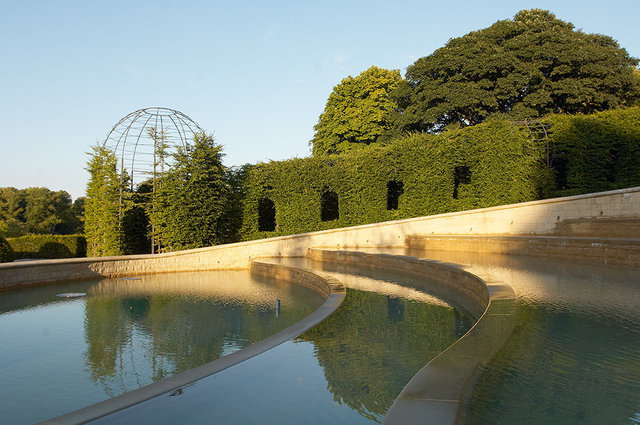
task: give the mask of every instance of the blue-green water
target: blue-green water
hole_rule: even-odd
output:
[[[609,267],[574,261],[563,261],[524,257],[455,253],[408,251],[410,255],[469,264],[483,268],[485,272],[512,285],[518,296],[517,310],[518,322],[512,338],[482,374],[472,397],[468,423],[474,425],[524,424],[631,425],[640,423],[640,270],[621,267]]]
[[[338,310],[318,325],[297,338],[232,367],[196,382],[176,392],[158,397],[92,422],[96,424],[118,424],[141,423],[168,424],[182,423],[197,424],[370,424],[380,422],[397,395],[418,370],[466,332],[472,324],[470,318],[438,298],[397,284],[410,282],[411,278],[390,274],[372,274],[367,270],[324,265],[321,272],[334,275],[347,286],[346,298]]]
[[[248,271],[187,273],[144,276],[137,280],[118,279],[72,283],[0,293],[0,424],[29,424],[68,412],[151,383],[210,361],[260,340],[298,321],[312,312],[323,303],[323,299],[313,292],[297,285],[251,277]],[[87,292],[87,297],[63,299],[55,295],[70,292]],[[280,310],[276,311],[276,298],[281,300]]]

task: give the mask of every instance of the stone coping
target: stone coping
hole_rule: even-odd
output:
[[[640,205],[640,186],[612,191],[535,201],[421,217],[312,232],[189,250],[158,254],[52,260],[40,260],[0,264],[0,290],[25,286],[46,284],[64,280],[127,276],[181,271],[224,270],[247,269],[251,259],[279,256],[304,256],[308,247],[315,246],[338,248],[347,246],[370,247],[403,247],[407,236],[417,234],[463,235],[468,234],[493,235],[518,235],[549,234],[563,220],[639,217]]]
[[[478,320],[465,335],[423,367],[404,388],[387,413],[382,423],[386,425],[408,425],[428,423],[434,425],[450,425],[465,423],[473,388],[481,372],[508,340],[515,326],[516,318],[516,294],[509,284],[492,279],[473,267],[408,256],[310,248],[309,256],[316,260],[355,264],[367,267],[391,269],[426,277],[430,281],[450,288],[458,294],[458,304],[464,304]],[[467,299],[461,303],[460,298]]]
[[[610,265],[640,268],[640,239],[611,238],[571,236],[508,236],[486,235],[409,235],[406,240],[406,248],[411,249],[446,251],[458,251],[513,255],[522,255],[560,259],[567,259],[600,263]]]
[[[160,381],[89,406],[39,423],[41,424],[54,425],[61,425],[82,424],[105,416],[150,399],[176,390],[189,385],[196,381],[228,368],[264,352],[297,336],[321,322],[338,308],[345,298],[345,290],[341,283],[333,277],[320,275],[311,271],[282,265],[265,260],[251,262],[251,272],[259,275],[283,279],[306,287],[318,293],[325,298],[325,302],[315,311],[298,322],[279,332],[240,350],[205,364]]]

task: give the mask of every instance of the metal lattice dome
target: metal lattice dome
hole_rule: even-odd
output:
[[[179,146],[185,146],[192,140],[194,135],[203,131],[195,121],[185,114],[173,109],[161,107],[150,107],[137,110],[125,116],[115,124],[108,134],[104,142],[104,147],[116,153],[121,179],[129,178],[132,190],[142,182],[155,179],[156,175],[170,165],[172,160],[171,155]]]

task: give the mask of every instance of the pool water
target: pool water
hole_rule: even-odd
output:
[[[473,425],[526,424],[632,425],[640,423],[640,270],[622,267],[610,267],[585,263],[513,256],[410,251],[409,255],[469,264],[483,268],[485,272],[512,285],[518,297],[517,306],[518,322],[511,339],[481,375],[471,402],[468,423]]]
[[[198,381],[173,393],[160,396],[92,422],[96,424],[120,424],[139,423],[172,424],[178,423],[201,424],[219,423],[224,424],[371,424],[380,422],[400,391],[419,369],[463,335],[472,325],[472,318],[435,296],[400,285],[411,281],[410,277],[394,274],[372,274],[366,269],[313,264],[303,260],[290,260],[289,265],[319,268],[322,273],[333,275],[347,287],[345,300],[338,310],[318,325],[298,337],[239,364]]]
[[[180,273],[144,276],[139,279],[108,279],[71,283],[3,292],[0,296],[0,401],[1,423],[28,424],[69,412],[143,386],[211,361],[265,338],[291,325],[316,310],[324,301],[320,295],[298,285],[251,276],[248,271]],[[63,298],[56,295],[64,293],[87,293],[85,297]],[[280,300],[280,308],[276,310],[276,300]]]

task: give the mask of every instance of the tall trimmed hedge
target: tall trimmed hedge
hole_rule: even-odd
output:
[[[14,260],[14,254],[13,250],[11,246],[5,238],[0,235],[0,263],[5,262],[10,262]]]
[[[479,208],[560,196],[601,191],[640,185],[640,106],[613,110],[590,115],[551,115],[541,121],[546,131],[536,134],[529,126],[497,118],[475,126],[434,134],[413,134],[397,140],[386,146],[369,146],[361,151],[323,157],[299,158],[247,166],[242,171],[242,224],[239,232],[241,240],[248,240]],[[338,219],[322,222],[322,199],[325,192],[334,192],[338,198]],[[400,182],[401,189],[396,209],[387,210],[387,186],[398,187]],[[275,231],[267,221],[273,214],[271,207],[275,207]],[[261,221],[259,210],[261,206],[265,209]]]
[[[28,235],[15,238],[6,239],[13,249],[16,258],[43,259],[72,258],[77,257],[86,257],[87,242],[83,235]]]
[[[255,165],[246,169],[245,192],[241,238],[246,240],[334,228],[534,200],[540,197],[541,183],[550,176],[531,147],[531,140],[527,129],[507,121],[493,119],[484,124],[460,130],[454,130],[438,135],[419,134],[406,137],[387,147],[372,147],[348,154],[288,160]],[[276,231],[260,231],[258,225],[260,199],[269,199],[274,202],[276,213]],[[338,194],[339,216],[337,220],[321,221],[321,197],[327,190]],[[387,210],[387,188],[390,181],[402,182],[403,191],[398,200],[398,209]],[[456,168],[466,170],[468,179],[459,179],[456,190]]]
[[[610,190],[640,185],[640,107],[631,107],[612,110],[590,115],[550,115],[543,122],[550,133],[551,157],[551,165],[554,170],[556,179],[555,195],[559,196]]]

